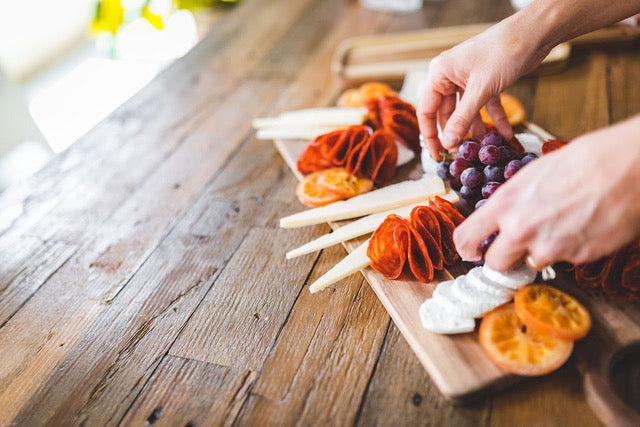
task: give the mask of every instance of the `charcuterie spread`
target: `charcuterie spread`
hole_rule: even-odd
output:
[[[480,345],[490,360],[508,372],[524,376],[543,375],[562,365],[572,353],[573,342],[585,336],[591,325],[589,313],[575,298],[551,286],[535,283],[539,273],[523,264],[508,272],[495,271],[486,266],[467,266],[468,273],[444,280],[441,272],[460,262],[453,241],[453,231],[465,218],[455,204],[461,199],[468,210],[479,209],[498,187],[539,156],[561,148],[567,141],[540,138],[532,133],[520,133],[507,142],[495,131],[488,115],[481,114],[488,131],[481,139],[465,138],[455,156],[447,153],[435,168],[424,164],[415,109],[385,85],[371,83],[344,92],[339,101],[340,108],[367,108],[360,122],[341,126],[312,138],[295,161],[297,171],[306,175],[299,186],[311,181],[336,197],[320,204],[304,203],[310,206],[321,206],[281,218],[280,226],[287,228],[343,220],[353,220],[329,233],[288,252],[286,258],[293,258],[372,233],[369,237],[308,287],[313,294],[369,266],[387,280],[398,280],[418,286],[435,286],[414,315],[419,317],[421,326],[432,333],[458,336],[477,332]],[[587,288],[601,287],[606,293],[635,299],[640,297],[640,240],[609,257],[587,265],[569,266],[579,286]],[[424,176],[418,180],[409,180],[390,185],[400,164],[397,158],[402,146],[423,159]],[[501,97],[511,125],[523,123],[525,113],[521,103],[511,95]],[[480,249],[484,252],[496,234],[485,240]]]

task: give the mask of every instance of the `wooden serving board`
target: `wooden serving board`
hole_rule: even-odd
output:
[[[361,271],[420,361],[444,396],[457,402],[465,402],[482,396],[516,382],[519,378],[496,366],[485,354],[478,341],[477,332],[458,335],[443,335],[432,333],[422,327],[419,315],[419,306],[430,296],[439,282],[453,278],[468,271],[468,266],[461,262],[438,274],[433,282],[426,284],[415,281],[388,280],[369,267]],[[591,312],[594,322],[593,331],[584,339],[576,344],[575,356],[586,377],[585,388],[592,407],[597,408],[600,415],[608,411],[614,414],[619,414],[612,408],[625,409],[627,416],[637,416],[612,390],[609,369],[612,354],[620,350],[632,354],[640,363],[640,304],[610,299],[599,290],[587,291],[577,288],[571,276],[560,274],[553,284],[575,296],[584,303]],[[280,140],[274,143],[297,178],[303,178],[296,170],[296,161],[302,151],[306,147],[307,141]],[[397,170],[396,181],[419,178],[422,174],[420,162],[416,159]],[[516,131],[533,133],[545,139],[552,136],[535,124],[527,123],[523,128]],[[343,243],[349,253],[362,243],[369,235]],[[328,224],[334,229],[347,223],[343,221]]]

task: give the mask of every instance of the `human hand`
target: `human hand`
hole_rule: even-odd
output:
[[[441,160],[440,151],[443,147],[449,149],[455,148],[469,129],[472,136],[478,138],[486,132],[478,111],[486,104],[487,111],[492,118],[498,131],[505,139],[511,140],[513,133],[499,99],[499,93],[523,74],[537,66],[550,50],[551,46],[543,47],[541,38],[535,28],[527,28],[529,20],[522,19],[517,14],[495,25],[484,32],[443,53],[431,61],[427,83],[418,107],[418,120],[425,144],[434,160]],[[443,130],[443,141],[438,138],[437,125]],[[455,98],[460,95],[459,104]]]
[[[636,138],[640,131],[640,115],[625,122],[582,136],[563,148],[543,156],[527,165],[495,192],[486,203],[455,229],[454,236],[456,247],[463,259],[472,260],[482,257],[478,248],[482,240],[495,231],[500,232],[485,254],[485,261],[491,268],[501,271],[507,270],[529,255],[536,265],[543,266],[560,260],[578,264],[595,260],[611,253],[640,234],[640,148]]]

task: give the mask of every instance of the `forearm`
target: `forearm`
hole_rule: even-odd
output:
[[[640,0],[536,0],[521,11],[513,15],[514,22],[521,28],[536,29],[535,33],[539,39],[540,46],[550,48],[560,43],[594,30],[617,22],[640,12]]]

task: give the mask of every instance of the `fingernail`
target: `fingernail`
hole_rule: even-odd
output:
[[[443,136],[443,144],[445,148],[451,148],[455,146],[458,142],[459,140],[457,136],[450,132],[446,132]]]

